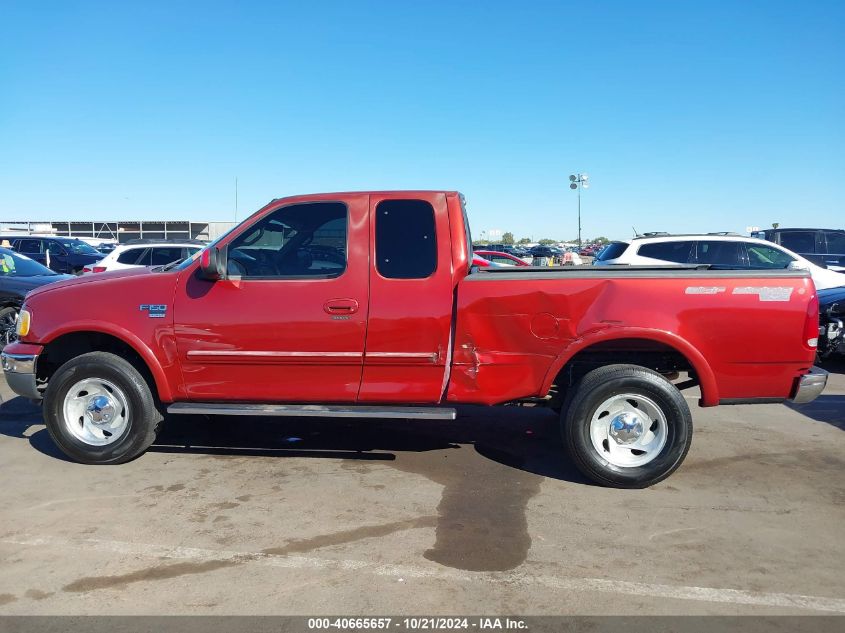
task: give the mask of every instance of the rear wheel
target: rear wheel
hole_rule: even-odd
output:
[[[80,356],[62,365],[50,379],[44,398],[44,419],[51,436],[61,450],[74,460],[89,464],[114,464],[126,462],[142,454],[154,441],[162,419],[149,385],[136,367],[124,359],[106,352],[91,352]]]
[[[688,452],[692,437],[692,417],[686,402],[678,389],[658,373],[636,365],[609,365],[591,371],[579,382],[562,412],[561,421],[563,438],[576,466],[585,476],[602,485],[621,488],[643,488],[663,480],[679,467]]]

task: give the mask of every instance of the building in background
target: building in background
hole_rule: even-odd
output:
[[[194,239],[206,241],[214,240],[234,226],[235,222],[195,222],[184,220],[121,220],[98,222],[51,220],[49,221],[0,221],[0,232],[7,234],[13,233],[51,235],[80,238],[91,238],[125,243],[134,239]]]

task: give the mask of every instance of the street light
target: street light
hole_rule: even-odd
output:
[[[580,251],[582,245],[581,234],[581,189],[589,189],[589,174],[579,174],[569,175],[570,185],[570,189],[577,190],[578,192],[578,247]]]

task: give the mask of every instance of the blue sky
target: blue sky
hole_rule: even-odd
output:
[[[626,238],[632,230],[713,231],[782,225],[844,226],[845,210],[845,2],[648,2],[245,2],[49,2],[0,0],[0,219],[158,219],[231,220],[234,216],[234,178],[239,180],[239,220],[274,197],[318,191],[419,188],[461,190],[466,195],[474,231],[497,228],[530,237],[570,238],[576,234],[576,195],[567,188],[570,172],[589,172],[593,184],[583,197],[583,234]]]

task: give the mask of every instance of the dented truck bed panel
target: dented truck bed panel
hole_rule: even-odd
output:
[[[787,398],[796,380],[812,366],[815,351],[802,342],[807,311],[816,290],[804,271],[713,271],[686,267],[652,268],[628,268],[612,270],[574,269],[531,270],[474,273],[459,283],[453,366],[447,400],[491,404],[547,394],[560,369],[579,352],[598,344],[609,353],[634,349],[643,341],[665,346],[682,354],[692,366],[702,386],[702,405],[711,406],[725,400]]]

